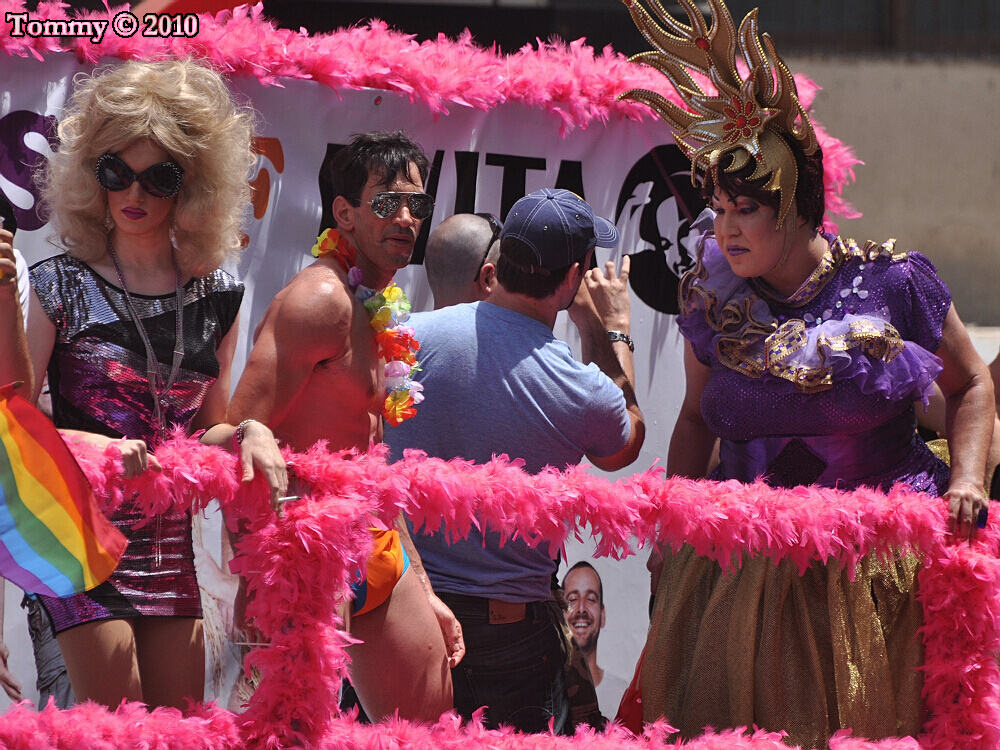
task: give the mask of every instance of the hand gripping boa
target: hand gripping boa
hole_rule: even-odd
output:
[[[282,748],[296,746],[342,748],[592,748],[599,749],[660,747],[672,729],[660,721],[636,739],[617,726],[600,735],[584,729],[573,739],[485,730],[477,723],[464,728],[449,714],[431,727],[398,720],[371,727],[337,715],[337,689],[348,663],[343,648],[349,641],[333,615],[355,567],[364,565],[371,542],[369,526],[390,521],[402,508],[419,524],[436,527],[444,518],[453,536],[462,538],[472,526],[496,528],[506,537],[561,546],[569,534],[582,535],[589,523],[600,555],[619,559],[632,553],[633,537],[641,546],[657,541],[677,547],[686,542],[726,567],[738,567],[743,556],[758,554],[790,559],[803,570],[814,561],[833,558],[852,570],[863,555],[913,549],[923,557],[919,594],[924,614],[926,724],[921,739],[886,739],[873,744],[840,732],[831,739],[832,750],[927,748],[995,749],[1000,743],[997,652],[1000,647],[1000,539],[991,526],[976,544],[948,545],[943,502],[897,488],[886,496],[864,489],[850,493],[807,487],[780,491],[766,486],[669,479],[657,468],[612,483],[577,468],[530,475],[502,456],[481,467],[459,460],[447,462],[409,451],[403,461],[387,467],[382,450],[360,455],[315,449],[287,457],[306,490],[303,501],[287,506],[282,520],[273,515],[261,480],[241,488],[233,455],[178,436],[156,451],[164,471],[123,481],[114,448],[102,454],[82,445],[74,449],[97,494],[113,503],[136,492],[149,517],[170,506],[197,511],[217,497],[231,519],[245,518],[253,532],[242,541],[236,563],[256,595],[249,613],[271,644],[250,656],[263,678],[245,713],[238,716],[212,705],[194,706],[188,713],[126,704],[113,713],[89,704],[64,711],[16,706],[0,719],[0,745],[12,748]],[[708,734],[682,745],[693,750],[786,748],[778,733],[734,730]]]

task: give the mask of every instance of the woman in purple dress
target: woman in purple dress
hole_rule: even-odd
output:
[[[646,59],[668,75],[689,107],[682,110],[649,92],[631,92],[673,124],[692,161],[711,209],[697,267],[682,280],[680,328],[685,338],[686,393],[669,448],[667,473],[695,478],[707,477],[714,444],[720,440],[719,463],[710,477],[783,486],[876,487],[886,491],[897,483],[948,499],[950,524],[956,539],[969,539],[987,518],[983,482],[992,426],[993,396],[990,378],[932,264],[921,254],[900,252],[892,241],[861,246],[823,231],[824,198],[822,153],[808,117],[798,101],[794,81],[768,39],[757,40],[754,13],[737,29],[721,0],[711,0],[712,27],[690,0],[682,0],[692,26],[661,16],[662,29],[636,4],[631,9],[638,24],[663,57]],[[795,563],[751,556],[731,575],[687,546],[675,554],[663,549],[658,582],[641,678],[644,720],[666,717],[687,738],[713,728],[753,726],[789,733],[789,742],[823,748],[832,733],[844,727],[871,739],[918,733],[922,727],[920,610],[914,599],[918,561],[911,555],[889,563],[866,557],[856,572],[817,562],[801,577]],[[947,399],[951,472],[916,435],[914,403],[927,400],[935,381]],[[682,70],[680,62],[715,85],[704,92]]]
[[[103,448],[113,443],[121,455],[127,477],[159,468],[153,450],[175,427],[190,433],[225,421],[243,285],[218,267],[241,243],[240,225],[249,201],[248,173],[252,163],[252,114],[235,105],[219,75],[188,60],[153,63],[130,62],[80,81],[59,125],[60,144],[42,176],[44,203],[66,253],[40,262],[31,269],[32,295],[29,335],[38,397],[44,372],[48,376],[54,421],[65,433]],[[114,709],[123,699],[179,708],[203,698],[205,661],[199,590],[194,567],[190,514],[170,511],[149,520],[128,500],[110,518],[129,538],[127,552],[110,580],[91,591],[64,599],[44,598],[78,701],[91,699]],[[245,441],[244,454],[257,444]]]

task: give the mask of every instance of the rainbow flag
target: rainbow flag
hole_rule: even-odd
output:
[[[127,545],[127,540],[100,512],[88,481],[55,427],[42,413],[14,392],[14,384],[0,388],[0,575],[28,592],[63,597],[91,589],[106,580],[115,569]]]

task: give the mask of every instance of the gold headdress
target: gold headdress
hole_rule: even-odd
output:
[[[692,25],[684,25],[668,14],[658,0],[647,1],[662,23],[658,23],[636,0],[622,0],[628,7],[637,28],[655,49],[632,57],[632,61],[651,66],[667,76],[688,108],[681,108],[653,91],[633,89],[620,96],[646,104],[675,128],[675,141],[692,161],[692,182],[698,168],[717,174],[719,160],[726,154],[733,153],[732,163],[724,170],[731,173],[745,167],[752,155],[757,166],[750,179],[770,178],[764,188],[778,192],[781,200],[776,224],[781,227],[794,201],[798,172],[794,155],[783,135],[797,140],[807,155],[814,153],[818,145],[809,117],[800,103],[793,77],[775,50],[772,40],[766,33],[758,37],[756,8],[746,15],[737,33],[732,17],[722,0],[708,0],[712,17],[711,29],[693,0],[676,0],[685,10]],[[692,71],[708,77],[716,91],[706,91],[692,78]],[[749,73],[744,81],[737,66],[738,52]]]

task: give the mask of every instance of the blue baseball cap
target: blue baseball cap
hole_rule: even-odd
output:
[[[525,270],[532,274],[539,269],[556,270],[567,267],[583,259],[588,250],[596,246],[611,248],[616,246],[619,240],[618,230],[610,221],[595,215],[591,206],[579,196],[569,190],[544,188],[527,195],[516,202],[506,217],[501,235],[501,243],[508,237],[516,238],[532,249],[537,257],[538,265]]]

